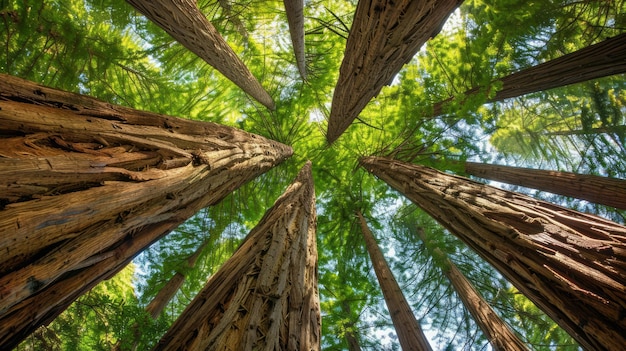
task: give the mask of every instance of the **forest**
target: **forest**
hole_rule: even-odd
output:
[[[0,5],[0,331],[0,350],[550,350],[617,350],[626,348],[626,3],[622,0],[257,0],[1,0]]]

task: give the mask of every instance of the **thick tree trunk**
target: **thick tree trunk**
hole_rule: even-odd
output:
[[[613,178],[564,172],[523,168],[469,162],[465,162],[465,173],[487,179],[530,188],[576,198],[621,209],[626,209],[626,180]]]
[[[292,43],[298,69],[302,78],[306,80],[307,75],[306,68],[304,30],[304,17],[303,12],[304,4],[304,0],[284,0],[284,3],[289,26]]]
[[[535,92],[542,91],[626,72],[626,34],[622,34],[563,56],[512,74],[497,80],[502,82],[502,88],[488,101],[494,102]],[[454,99],[450,98],[433,105],[433,116],[442,115],[445,104]],[[479,92],[481,88],[473,88],[464,94],[470,96]]]
[[[159,0],[128,0],[126,1],[164,30],[176,40],[216,69],[255,99],[271,110],[275,108],[274,101],[213,26],[201,12],[197,6],[196,1],[190,0],[175,0],[171,1]]]
[[[626,227],[592,215],[581,213],[525,196],[481,184],[462,177],[449,175],[430,168],[379,157],[365,157],[360,160],[362,166],[405,195],[467,244],[497,269],[523,293],[567,331],[584,347],[591,350],[619,350],[626,344]]]
[[[87,97],[48,88],[10,76],[0,75],[0,86],[0,216],[0,348],[14,344],[44,322],[48,322],[75,298],[112,272],[122,268],[132,257],[202,208],[216,203],[232,191],[290,156],[293,151],[288,146],[232,128],[211,123],[190,121],[116,106]],[[89,279],[78,282],[73,279],[84,271],[90,271]]]
[[[343,133],[373,97],[377,95],[385,84],[389,84],[393,78],[399,71],[417,52],[428,39],[437,35],[449,15],[461,4],[463,0],[359,0],[348,39],[338,81],[335,88],[327,132],[327,140],[330,145]]]
[[[320,347],[320,322],[319,299],[317,288],[317,255],[315,231],[316,223],[314,192],[309,161],[294,181],[250,233],[235,253],[209,281],[157,345],[155,350],[249,350],[253,349],[290,350],[314,350]]]
[[[489,341],[494,350],[499,351],[527,351],[528,349],[525,345],[513,331],[497,314],[472,285],[469,281],[447,257],[443,252],[435,248],[431,254],[437,256],[437,262],[443,262],[442,271],[451,283],[454,289],[461,300]],[[428,241],[424,232],[421,228],[417,228],[417,233],[421,240],[427,243]]]
[[[400,288],[375,240],[374,236],[367,225],[366,221],[360,211],[357,211],[361,228],[371,260],[383,294],[402,349],[407,351],[412,350],[432,350],[432,349]]]

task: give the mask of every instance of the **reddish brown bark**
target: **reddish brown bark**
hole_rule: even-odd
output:
[[[128,0],[126,1],[164,30],[176,40],[216,69],[255,99],[271,110],[275,108],[274,101],[213,26],[201,12],[197,6],[196,1],[190,0],[173,0],[169,1],[161,0]]]
[[[430,168],[379,157],[367,157],[360,160],[362,166],[405,195],[462,240],[498,270],[518,289],[575,338],[584,348],[596,350],[620,350],[626,342],[626,227],[596,216],[581,213],[522,195],[481,184],[462,177],[449,175]]]
[[[290,32],[293,47],[297,65],[301,77],[306,80],[307,75],[306,71],[304,29],[304,17],[303,12],[304,4],[304,0],[283,0],[285,6]]]
[[[502,88],[488,101],[494,102],[535,92],[542,91],[626,72],[626,34],[622,34],[563,56],[512,74],[496,80],[502,82]],[[454,99],[450,98],[434,104],[432,116],[437,116],[443,113],[443,107]],[[479,92],[481,88],[474,88],[464,94],[470,96]]]
[[[503,166],[469,162],[465,162],[465,173],[487,179],[526,187],[580,199],[621,209],[626,209],[626,180],[620,179],[574,173]]]
[[[202,208],[215,203],[240,186],[288,157],[292,152],[289,147],[236,129],[211,123],[190,121],[112,105],[84,96],[51,89],[3,74],[0,78],[0,180],[0,251],[0,349],[14,344],[38,326],[49,321],[73,300],[103,278],[120,269],[135,255]],[[88,279],[75,281],[85,270],[91,272]]]
[[[403,350],[414,350],[418,351],[423,350],[427,351],[432,349],[400,288],[376,242],[376,241],[361,212],[357,211],[362,232],[365,239],[367,249],[369,254],[384,297],[401,346]]]
[[[443,262],[442,271],[451,283],[454,289],[461,300],[487,338],[494,350],[501,351],[524,351],[529,350],[525,345],[513,331],[497,314],[472,285],[470,282],[447,257],[443,252],[436,248],[430,252],[433,256],[437,256],[435,261]],[[421,240],[425,242],[428,240],[424,232],[421,228],[417,228],[417,233]]]
[[[250,233],[235,253],[209,281],[157,345],[155,350],[250,350],[254,349],[289,350],[315,350],[320,348],[320,322],[319,299],[317,288],[317,255],[315,231],[316,223],[314,191],[309,161],[294,181]]]
[[[327,140],[330,145],[344,132],[372,98],[376,96],[385,84],[389,84],[393,78],[399,71],[417,52],[428,39],[437,35],[449,15],[461,4],[462,0],[362,0],[358,3],[348,39],[338,81],[335,88],[327,132]]]

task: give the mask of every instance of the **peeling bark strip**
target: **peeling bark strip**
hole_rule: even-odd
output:
[[[379,157],[366,157],[359,160],[362,166],[405,195],[462,240],[497,269],[523,293],[577,340],[585,348],[591,350],[620,350],[626,343],[626,227],[592,215],[581,213],[522,195],[481,184],[462,177],[449,175],[430,168]]]
[[[320,322],[319,297],[317,287],[317,265],[315,201],[310,161],[308,162],[285,192],[265,214],[257,226],[253,228],[236,252],[209,280],[203,289],[189,305],[157,345],[154,350],[318,350],[320,346]]]
[[[213,26],[201,12],[197,6],[196,1],[192,0],[125,0],[131,5],[164,30],[176,40],[216,69],[255,99],[271,110],[275,110],[275,104],[270,96]]]
[[[465,162],[465,172],[478,177],[531,188],[580,199],[621,209],[626,209],[626,180],[615,178],[555,171],[513,167],[469,162]]]
[[[399,71],[417,52],[427,40],[437,35],[449,15],[461,4],[463,0],[361,0],[358,4],[348,38],[338,80],[334,93],[328,127],[327,138],[330,145],[342,134],[365,107],[369,101],[377,95],[385,84],[388,84]]]
[[[303,12],[304,4],[304,0],[284,0],[284,3],[293,47],[297,65],[301,77],[306,80],[307,75],[306,71],[304,29],[304,17]]]
[[[397,334],[402,350],[431,351],[432,349],[421,328],[412,310],[400,288],[383,255],[379,248],[373,235],[360,211],[357,211],[357,214],[366,245],[369,254],[389,312]]]
[[[626,33],[625,33],[566,55],[509,75],[497,80],[502,82],[502,88],[488,101],[494,102],[535,92],[542,91],[626,72]],[[433,105],[433,116],[437,116],[443,113],[444,105],[454,99],[450,98]],[[464,93],[467,97],[479,92],[481,88],[474,88]]]
[[[438,249],[431,250],[426,236],[422,228],[417,228],[417,233],[421,240],[425,242],[431,254],[436,257],[436,261],[443,262],[442,271],[451,283],[455,291],[463,303],[487,338],[494,350],[499,351],[527,351],[528,349],[525,345],[513,331],[499,316],[488,303],[472,285],[470,282],[445,254]]]
[[[235,189],[289,157],[292,152],[290,147],[237,129],[211,123],[186,120],[116,106],[88,97],[47,88],[15,77],[0,74],[0,253],[0,349],[17,342],[35,328],[62,311],[61,305],[85,292],[84,287],[95,284],[149,245],[202,208],[216,203]],[[86,269],[93,273],[80,284],[62,291],[63,284]],[[127,242],[143,244],[128,251]]]

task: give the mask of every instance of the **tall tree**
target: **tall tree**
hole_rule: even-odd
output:
[[[154,350],[186,349],[193,350],[246,350],[255,349],[314,350],[320,348],[320,315],[317,282],[316,216],[313,184],[310,161],[302,169],[294,181],[250,233],[236,252],[209,281],[157,345]]]
[[[626,180],[592,175],[525,168],[470,162],[464,162],[464,171],[468,174],[483,178],[526,187],[585,200],[596,203],[615,207],[619,209],[626,209]]]
[[[361,0],[358,4],[348,38],[338,80],[334,92],[326,137],[329,144],[333,143],[348,127],[373,97],[377,95],[385,84],[390,84],[392,79],[400,70],[418,51],[427,40],[438,34],[449,15],[463,0],[403,0],[399,1],[379,0]]]
[[[48,293],[57,294],[64,281],[73,279],[84,269],[103,268],[77,286],[62,293],[79,295],[102,278],[118,270],[131,258],[203,207],[217,202],[232,191],[290,156],[292,152],[290,147],[232,128],[210,123],[190,121],[111,105],[92,98],[48,88],[4,74],[0,86],[0,117],[3,142],[0,148],[0,186],[3,190],[0,212],[0,245],[3,255],[0,261],[1,283],[0,318],[2,329],[0,346],[14,344],[39,325],[62,311],[57,299],[42,300],[41,296]],[[34,319],[25,316],[37,315]]]
[[[417,234],[430,250],[430,254],[434,257],[436,262],[439,263],[441,270],[451,283],[460,299],[471,314],[478,325],[487,337],[494,350],[515,350],[524,351],[528,349],[516,334],[512,330],[498,315],[489,304],[472,285],[469,281],[443,251],[436,247],[432,247],[422,227],[416,229]]]
[[[477,183],[462,177],[449,175],[427,167],[372,156],[360,159],[361,165],[409,198],[490,263],[521,291],[575,338],[584,348],[602,350],[615,350],[626,344],[626,321],[622,316],[626,303],[625,285],[626,271],[623,263],[626,258],[626,227],[595,216],[581,213],[525,196]]]
[[[304,16],[303,12],[304,6],[304,0],[284,0],[285,7],[289,26],[291,39],[298,69],[301,77],[306,80],[307,74],[306,70],[304,28]]]
[[[202,13],[194,1],[190,0],[162,1],[126,0],[130,4],[159,26],[188,49],[193,52],[219,71],[255,99],[271,110],[275,109],[275,104],[270,96],[213,26]]]
[[[418,322],[391,271],[381,251],[377,244],[372,232],[369,228],[365,219],[361,212],[357,211],[358,216],[361,229],[377,277],[393,322],[400,344],[403,350],[423,350],[428,351],[432,349]]]

